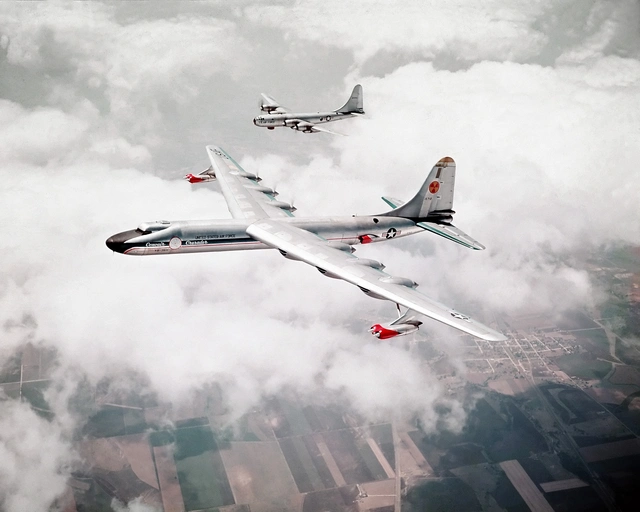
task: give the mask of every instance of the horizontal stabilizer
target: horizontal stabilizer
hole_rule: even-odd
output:
[[[486,247],[475,240],[458,228],[452,225],[439,224],[430,222],[418,222],[417,225],[431,232],[455,242],[469,248],[477,250],[484,250]]]
[[[403,205],[405,202],[399,199],[383,196],[382,199],[384,202],[392,208],[397,208]]]

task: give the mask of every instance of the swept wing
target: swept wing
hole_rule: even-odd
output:
[[[273,217],[291,217],[295,208],[291,205],[276,199],[277,192],[272,189],[261,184],[261,179],[256,175],[247,172],[225,152],[221,148],[214,146],[207,146],[207,151],[214,171],[231,214],[233,218],[254,220]]]
[[[247,233],[254,238],[270,246],[278,249],[290,258],[297,259],[316,267],[320,271],[328,276],[342,279],[357,286],[368,295],[393,301],[423,315],[429,317],[467,333],[489,341],[500,341],[506,339],[502,334],[446,306],[419,293],[415,288],[417,284],[408,279],[394,277],[368,265],[364,260],[360,260],[351,254],[349,246],[340,247],[310,232],[277,220],[263,219],[250,225],[247,229]]]

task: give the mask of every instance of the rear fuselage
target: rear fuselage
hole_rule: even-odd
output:
[[[251,237],[245,232],[251,222],[231,220],[173,221],[161,221],[153,223],[143,223],[137,229],[115,234],[106,241],[107,246],[114,251],[131,255],[178,254],[201,252],[212,252],[238,250],[263,249],[272,248]],[[327,240],[336,241],[351,245],[371,243],[404,236],[425,231],[411,220],[397,217],[372,216],[354,217],[311,218],[301,219],[294,218],[279,219],[279,222],[287,222],[318,235]]]

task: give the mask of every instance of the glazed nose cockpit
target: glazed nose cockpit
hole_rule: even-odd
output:
[[[113,235],[106,240],[106,244],[108,248],[115,252],[124,253],[127,249],[131,248],[133,244],[127,242],[133,239],[159,231],[166,229],[172,224],[168,221],[162,220],[161,221],[149,222],[145,222],[139,225],[137,229],[123,232]]]

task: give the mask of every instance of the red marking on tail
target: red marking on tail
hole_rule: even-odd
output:
[[[438,192],[440,185],[441,184],[437,181],[434,181],[429,184],[429,192],[432,194],[434,194]]]

